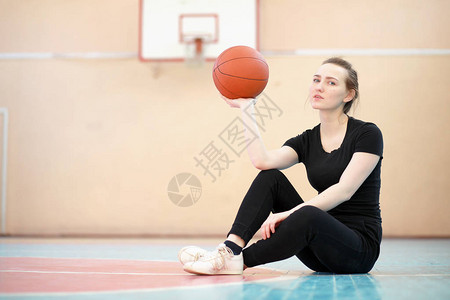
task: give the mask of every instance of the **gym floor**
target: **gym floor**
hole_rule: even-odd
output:
[[[368,274],[340,275],[313,272],[305,267],[295,258],[245,270],[244,275],[208,276],[199,276],[185,273],[177,259],[177,250],[186,245],[199,245],[211,250],[221,241],[208,239],[200,240],[174,239],[57,239],[7,238],[0,238],[0,299],[88,299],[92,300],[107,299],[209,299],[373,299],[450,299],[450,239],[383,239],[380,258],[372,271]]]

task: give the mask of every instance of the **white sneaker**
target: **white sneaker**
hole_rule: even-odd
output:
[[[199,247],[193,246],[189,246],[182,248],[178,253],[178,258],[179,260],[183,265],[189,262],[193,262],[204,256],[208,251]]]
[[[234,255],[231,249],[227,247],[223,244],[220,244],[215,251],[209,252],[204,255],[196,261],[187,263],[184,266],[184,270],[191,273],[203,275],[239,275],[243,273],[243,256],[242,252],[238,255]]]

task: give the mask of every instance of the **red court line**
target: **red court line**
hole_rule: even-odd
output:
[[[97,259],[36,258],[30,258],[2,257],[0,261],[0,293],[34,293],[79,292],[93,292],[127,290],[195,286],[253,281],[275,278],[281,276],[282,272],[258,268],[252,268],[245,271],[243,275],[203,276],[197,276],[184,272],[180,263],[176,262],[121,260]]]

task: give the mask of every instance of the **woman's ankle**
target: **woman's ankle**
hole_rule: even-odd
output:
[[[245,241],[240,237],[234,234],[230,234],[227,238],[227,240],[228,240],[234,243],[240,247],[243,248],[245,247]]]

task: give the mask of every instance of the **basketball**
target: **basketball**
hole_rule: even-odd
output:
[[[255,98],[263,91],[267,84],[269,76],[269,70],[267,62],[261,54],[253,48],[245,46],[236,46],[227,49],[220,54],[216,60],[213,69],[213,78],[215,86],[222,95],[229,99],[246,98]]]

